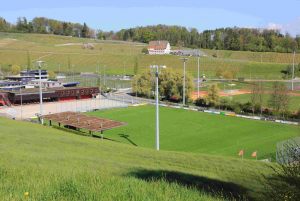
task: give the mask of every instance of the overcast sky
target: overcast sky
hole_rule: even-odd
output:
[[[31,20],[33,17],[40,16],[66,21],[78,22],[81,23],[85,22],[91,27],[96,29],[111,30],[115,31],[120,29],[125,28],[147,25],[163,24],[172,25],[179,25],[189,27],[194,27],[201,31],[205,29],[211,29],[223,27],[231,27],[235,26],[242,27],[279,28],[284,32],[288,32],[293,35],[300,34],[300,0],[287,0],[283,1],[269,0],[209,0],[204,1],[200,0],[152,0],[148,1],[138,0],[110,0],[105,1],[99,0],[53,0],[49,1],[45,0],[28,0],[24,1],[10,0],[1,2],[0,15],[9,21],[15,23],[17,16],[24,16]]]

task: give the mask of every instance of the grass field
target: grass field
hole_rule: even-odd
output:
[[[215,54],[218,58],[227,59],[242,60],[258,62],[276,63],[291,64],[293,59],[293,54],[291,53],[286,53],[266,52],[258,52],[240,51],[220,50],[205,50],[206,53],[211,56]],[[297,54],[295,58],[295,63],[300,63],[300,54]]]
[[[112,201],[131,200],[137,201],[142,200],[156,201],[168,200],[172,201],[181,200],[206,200],[210,201],[223,200],[234,197],[239,200],[243,197],[253,200],[261,200],[260,196],[264,189],[265,176],[271,177],[270,164],[256,161],[245,160],[202,154],[184,153],[164,151],[157,151],[96,138],[85,137],[68,133],[52,128],[26,122],[18,122],[6,119],[0,117],[0,181],[0,195],[1,201],[21,200],[53,201],[58,200],[62,201],[85,200],[93,201],[100,200]],[[138,131],[140,135],[150,134],[146,128]],[[138,109],[146,114],[151,108]],[[112,112],[112,116],[117,116],[118,109]],[[25,197],[24,192],[28,192],[29,196]],[[109,115],[108,111],[104,114]]]
[[[169,150],[202,153],[227,156],[238,158],[237,154],[239,150],[244,149],[246,153],[244,157],[249,158],[252,152],[257,151],[259,159],[275,157],[276,143],[285,139],[300,135],[300,129],[295,126],[290,126],[274,123],[259,121],[249,120],[233,117],[229,117],[217,115],[213,115],[204,113],[161,107],[160,112],[160,145],[162,150]],[[105,111],[99,111],[91,113],[91,115],[99,116],[127,122],[127,126],[115,129],[105,132],[105,136],[111,139],[140,147],[145,147],[154,148],[155,138],[155,108],[151,106],[143,106],[141,107],[132,107],[124,109],[117,109]]]
[[[139,61],[140,70],[147,70],[151,64],[155,64],[166,65],[179,71],[182,71],[182,62],[178,56],[167,55],[157,56],[145,55],[141,54],[142,48],[146,47],[146,44],[117,41],[101,41],[89,39],[84,39],[60,36],[32,34],[22,34],[0,33],[0,60],[3,68],[11,64],[21,65],[24,69],[27,64],[27,52],[28,50],[32,61],[41,59],[47,62],[47,68],[51,70],[58,71],[95,72],[99,63],[101,73],[114,74],[133,74],[133,67],[136,56]],[[237,55],[235,56],[225,56],[217,58],[210,56],[206,57],[201,57],[201,74],[206,74],[207,77],[214,77],[218,68],[238,71],[237,76],[249,78],[280,79],[282,78],[281,70],[285,69],[287,63],[290,63],[290,59],[287,54],[273,53],[269,53],[274,59],[270,59],[265,62],[257,61],[257,59],[252,59],[252,54],[260,54],[249,52],[226,52],[227,55]],[[197,62],[196,58],[190,58],[187,66],[187,70],[190,74],[195,76],[197,72]],[[84,42],[89,42],[95,44],[95,50],[82,49],[81,44]],[[68,69],[68,63],[69,57],[72,69]],[[286,58],[281,62],[276,60],[276,58]],[[212,50],[203,50],[211,55]],[[300,62],[300,55],[297,56],[296,62]]]
[[[300,96],[288,96],[290,97],[289,100],[290,100],[289,105],[289,110],[294,112],[299,110],[300,108]],[[232,96],[232,100],[242,103],[252,102],[251,101],[251,95],[249,94],[242,94],[244,95],[240,95]],[[271,95],[267,94],[263,96],[264,98],[264,102],[263,106],[266,107],[268,107],[268,102],[270,98],[270,96]]]

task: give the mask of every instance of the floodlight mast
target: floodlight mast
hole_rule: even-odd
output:
[[[37,64],[39,69],[39,87],[40,103],[40,120],[42,125],[44,123],[43,118],[43,102],[42,89],[41,74],[41,70],[42,64],[45,62],[43,61],[36,61]]]
[[[155,74],[156,90],[156,94],[155,92],[156,96],[156,149],[158,152],[160,148],[159,139],[159,97],[158,84],[159,72],[159,68],[161,68],[157,65],[153,65],[149,67],[154,70]]]
[[[198,54],[198,61],[197,62],[198,66],[197,81],[197,98],[199,98],[200,94],[200,51]]]
[[[186,97],[185,92],[186,94],[186,88],[185,90],[186,86],[185,87],[186,83],[186,61],[189,59],[185,57],[180,59],[183,60],[183,106],[187,105],[186,104],[185,101],[186,103]]]
[[[294,76],[295,72],[295,51],[294,49],[293,56],[293,63],[292,76],[292,91],[294,91],[294,78],[295,74]]]

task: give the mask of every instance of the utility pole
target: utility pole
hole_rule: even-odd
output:
[[[42,78],[41,71],[42,63],[44,63],[44,61],[38,61],[35,63],[37,63],[39,70],[39,87],[40,103],[40,116],[41,124],[45,123],[43,121],[43,100],[42,91],[42,87],[41,76]]]
[[[186,83],[186,61],[189,59],[185,57],[180,59],[183,60],[183,106],[184,106],[186,105],[185,100],[186,102],[186,97],[185,92],[186,94],[186,88],[185,90],[186,86],[185,87]]]
[[[295,72],[295,51],[294,49],[293,58],[293,64],[292,77],[292,91],[294,91],[294,78],[295,74],[294,76]]]

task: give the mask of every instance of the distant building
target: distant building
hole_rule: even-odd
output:
[[[30,81],[32,80],[39,79],[39,70],[25,70],[27,71],[22,71],[21,70],[20,75],[6,76],[6,79],[13,81],[18,81],[25,85]],[[47,80],[48,78],[48,74],[47,70],[41,70],[41,79],[43,80]]]
[[[159,55],[170,54],[171,48],[170,43],[167,41],[151,41],[149,42],[148,51],[150,55]]]
[[[171,54],[181,56],[192,56],[196,57],[199,56],[203,57],[207,56],[203,51],[196,49],[184,49],[180,50],[173,50],[169,53]]]

